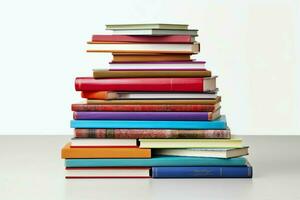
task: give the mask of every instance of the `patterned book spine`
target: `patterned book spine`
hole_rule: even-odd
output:
[[[162,139],[163,138],[178,138],[182,139],[187,138],[185,139],[192,138],[190,139],[197,138],[218,138],[230,138],[231,134],[229,129],[225,130],[184,130],[162,129],[74,129],[74,133],[75,137],[80,138],[107,138],[130,139],[149,139],[154,138],[152,139],[158,138]]]
[[[72,104],[72,108],[71,106],[72,111],[137,111],[135,112],[143,111],[148,112],[152,111],[171,112],[212,112],[216,110],[219,106],[217,105],[99,105],[93,104],[95,105],[89,104]]]

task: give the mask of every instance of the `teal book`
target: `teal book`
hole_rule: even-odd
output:
[[[149,128],[156,129],[192,129],[215,130],[226,129],[227,125],[225,116],[223,116],[219,118],[219,119],[211,121],[156,121],[132,120],[71,120],[71,128],[130,128],[139,129],[137,128],[145,129]]]
[[[227,159],[223,158],[215,158],[195,157],[173,156],[159,156],[161,157],[156,157],[145,159],[66,159],[65,162],[66,167],[121,167],[119,166],[126,167],[133,167],[148,166],[152,167],[159,166],[217,166],[241,166],[246,165],[247,161],[244,157],[232,158]]]

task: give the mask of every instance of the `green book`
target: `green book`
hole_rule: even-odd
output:
[[[186,30],[188,27],[188,25],[184,24],[171,24],[155,23],[152,23],[148,24],[107,24],[106,27],[107,30],[121,30],[128,29],[126,30],[145,29],[171,29],[182,30]]]
[[[140,144],[139,147],[142,148],[238,148],[242,147],[242,141],[241,139],[237,139],[233,138],[235,139],[139,139]]]

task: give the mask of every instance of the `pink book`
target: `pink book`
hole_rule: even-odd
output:
[[[134,36],[126,35],[93,35],[92,38],[92,42],[122,42],[141,43],[191,43],[195,41],[194,37],[193,36],[185,35],[179,35],[159,36],[146,36],[138,35]]]

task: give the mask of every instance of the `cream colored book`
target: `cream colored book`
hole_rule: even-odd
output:
[[[188,26],[187,24],[175,24],[157,23],[150,23],[146,24],[107,24],[106,26],[106,30],[124,30],[145,29],[170,29],[181,30],[185,30],[189,27]]]

